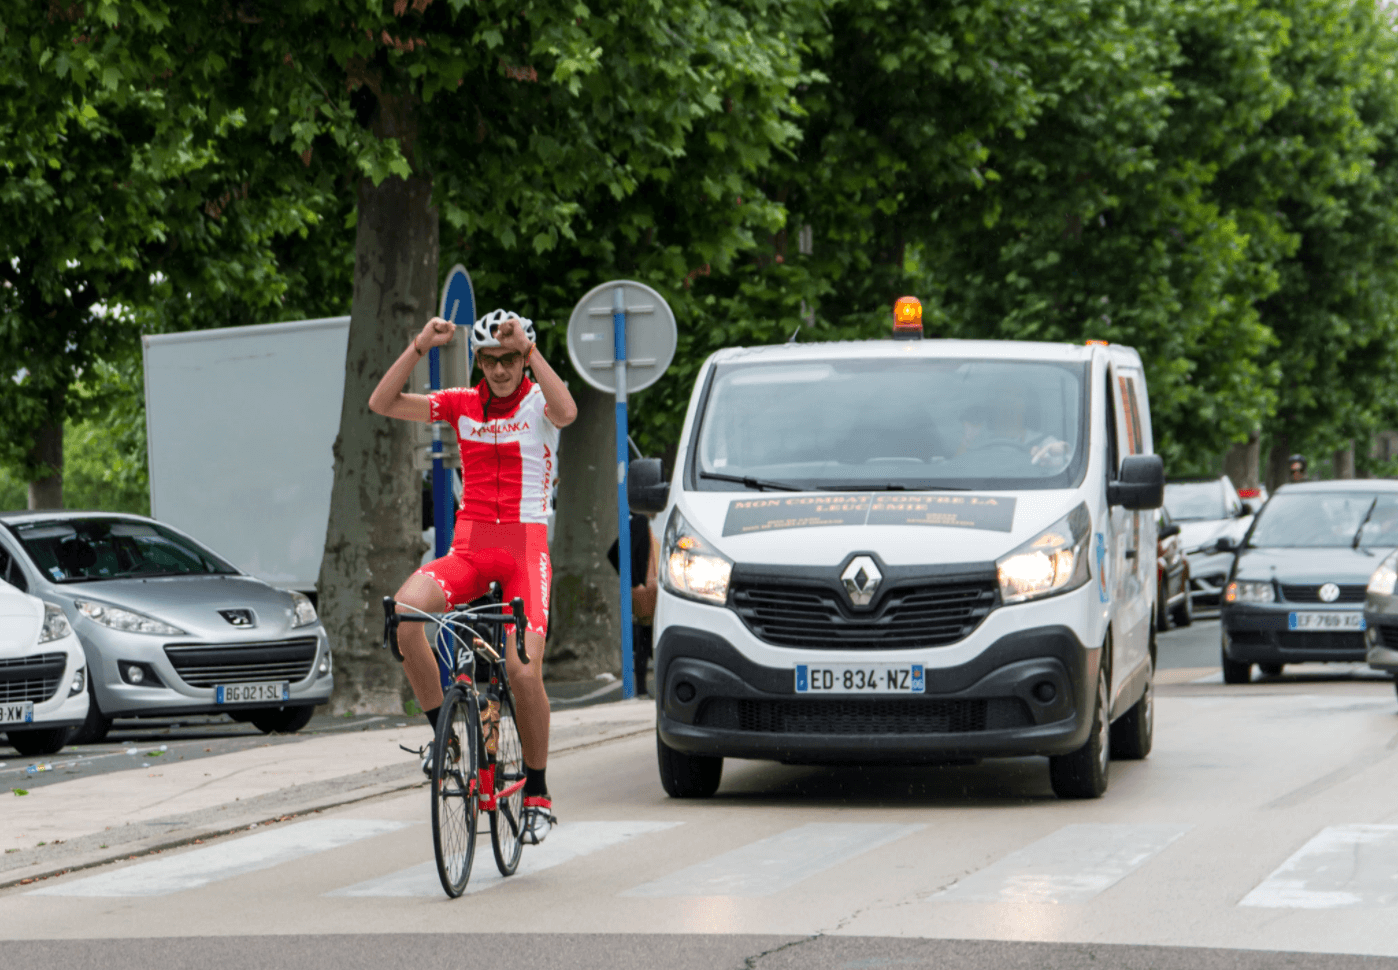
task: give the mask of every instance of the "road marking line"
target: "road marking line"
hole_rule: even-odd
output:
[[[623,892],[621,896],[651,898],[689,896],[758,897],[773,895],[825,870],[925,828],[921,825],[832,823],[811,823],[764,839]]]
[[[1359,907],[1386,907],[1398,902],[1398,825],[1352,824],[1325,827],[1241,900],[1239,906],[1277,908],[1320,909]]]
[[[550,868],[642,835],[675,827],[681,822],[631,821],[570,822],[556,827],[542,846],[525,846],[519,867],[513,879]],[[330,897],[435,897],[443,894],[434,860],[324,894]],[[486,890],[505,882],[497,869],[489,846],[483,837],[478,843],[471,875],[466,888],[468,894]],[[483,826],[489,825],[483,816]]]
[[[162,859],[143,863],[70,882],[62,882],[33,891],[29,895],[103,897],[158,896],[201,887],[210,883],[269,868],[299,858],[405,828],[415,822],[347,819],[325,819],[302,822]]]
[[[935,902],[985,902],[1078,903],[1090,900],[1146,863],[1189,830],[1190,825],[1136,824],[1070,824],[1046,837],[1011,854],[928,898]]]

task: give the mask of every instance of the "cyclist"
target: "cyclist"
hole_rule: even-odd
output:
[[[531,663],[522,665],[514,653],[512,632],[506,665],[516,703],[526,772],[523,841],[537,845],[556,823],[545,779],[551,708],[540,676],[547,628],[551,571],[547,541],[547,518],[551,479],[556,476],[558,431],[575,420],[578,410],[565,384],[536,349],[533,322],[512,312],[497,310],[474,323],[470,341],[485,378],[473,388],[450,388],[424,395],[402,392],[416,362],[432,348],[448,344],[456,325],[437,316],[430,320],[385,374],[370,397],[369,406],[375,413],[404,420],[449,422],[459,439],[463,488],[450,553],[418,569],[395,593],[400,612],[410,608],[433,613],[464,605],[488,593],[492,581],[499,584],[506,600],[523,597],[528,623],[524,644]],[[399,630],[399,645],[409,682],[434,731],[443,696],[438,667],[421,624],[404,624]],[[430,747],[422,765],[430,773]],[[524,375],[528,365],[536,380]]]

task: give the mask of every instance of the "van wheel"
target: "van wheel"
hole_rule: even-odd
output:
[[[1164,594],[1164,588],[1160,587],[1158,591],[1156,606],[1156,627],[1159,632],[1169,632],[1172,628],[1173,615],[1167,605],[1167,598]]]
[[[1108,786],[1108,765],[1110,754],[1107,673],[1105,662],[1099,666],[1098,679],[1091,732],[1084,745],[1070,754],[1050,757],[1050,781],[1055,794],[1062,799],[1085,799],[1102,797]]]
[[[1150,752],[1153,741],[1153,686],[1154,664],[1152,660],[1148,673],[1148,678],[1144,693],[1132,708],[1110,727],[1111,754],[1112,758],[1127,760],[1138,760],[1146,758]]]
[[[69,727],[43,729],[11,730],[6,734],[10,744],[23,756],[51,755],[58,752],[67,744],[73,729]]]
[[[712,796],[719,787],[722,773],[723,757],[691,755],[672,749],[662,741],[657,730],[656,738],[658,766],[662,785],[666,793],[672,798],[706,798]]]
[[[313,717],[314,705],[264,709],[256,711],[250,719],[254,727],[266,734],[275,733],[294,733],[305,727]]]

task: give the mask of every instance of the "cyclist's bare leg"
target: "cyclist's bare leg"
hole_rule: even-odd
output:
[[[440,707],[443,701],[443,695],[438,667],[427,640],[425,623],[400,623],[398,630],[398,641],[405,673],[421,708],[425,711]],[[446,597],[435,581],[421,574],[412,574],[395,595],[399,613],[406,612],[405,606],[426,612],[439,613],[446,609]]]
[[[545,637],[530,630],[525,633],[525,647],[531,661],[527,666],[520,663],[514,648],[514,632],[508,634],[507,666],[510,688],[515,700],[522,751],[526,766],[537,770],[546,768],[550,725],[550,704],[542,681],[542,662],[544,651]]]

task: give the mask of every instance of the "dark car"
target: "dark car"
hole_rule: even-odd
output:
[[[1221,548],[1236,554],[1221,608],[1223,678],[1230,684],[1248,683],[1254,663],[1267,675],[1279,674],[1287,662],[1363,662],[1366,658],[1364,601],[1370,578],[1389,551],[1398,545],[1398,481],[1341,480],[1284,485],[1268,502],[1239,546],[1221,539]]]
[[[1367,647],[1367,659],[1370,667],[1395,675],[1395,688],[1398,688],[1398,591],[1394,590],[1398,582],[1398,550],[1382,561],[1370,578],[1364,606],[1365,632]]]
[[[1164,633],[1174,626],[1185,627],[1191,625],[1193,619],[1192,600],[1190,593],[1190,570],[1181,537],[1181,526],[1172,519],[1168,511],[1163,507],[1157,511],[1157,628]]]

